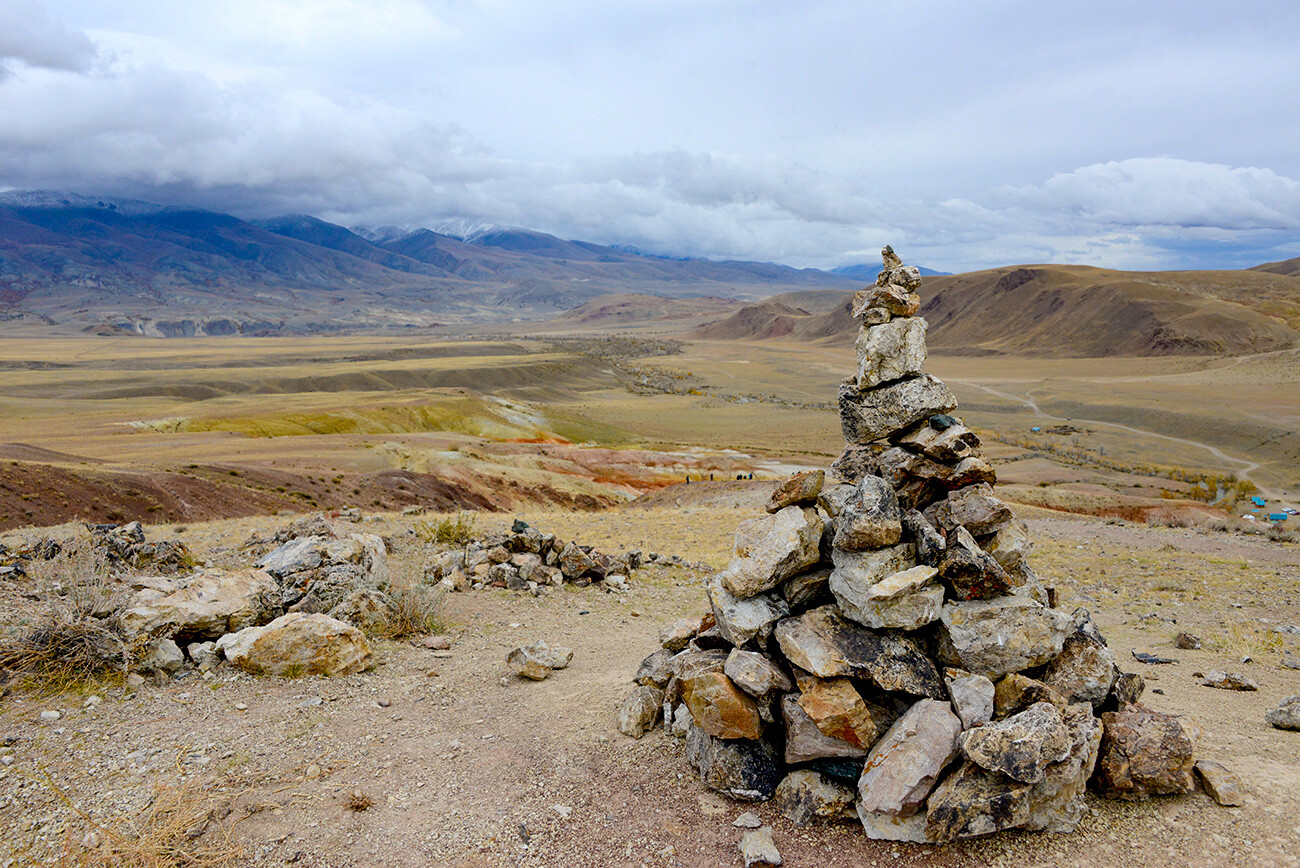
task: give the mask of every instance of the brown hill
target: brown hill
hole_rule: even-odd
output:
[[[745,306],[728,318],[700,327],[691,333],[691,337],[706,339],[766,339],[800,337],[796,333],[802,324],[813,317],[807,310],[772,301],[766,301],[758,304]]]
[[[929,322],[929,343],[933,352],[960,354],[1008,353],[1065,357],[1093,357],[1117,355],[1243,354],[1281,349],[1300,344],[1300,283],[1287,276],[1258,270],[1193,272],[1124,272],[1080,266],[1034,265],[927,278],[921,286],[922,314]],[[843,293],[840,305],[823,314],[794,317],[792,313],[802,294],[793,292],[764,304],[744,308],[728,319],[696,330],[700,338],[762,339],[771,337],[851,345],[858,330],[849,313],[849,294]]]
[[[622,323],[665,321],[724,315],[735,309],[736,303],[733,299],[706,297],[675,299],[636,293],[614,293],[600,296],[562,314],[557,320],[585,325],[614,325]]]
[[[1288,276],[1295,276],[1300,275],[1300,257],[1290,259],[1277,262],[1262,264],[1258,266],[1254,266],[1251,270]]]

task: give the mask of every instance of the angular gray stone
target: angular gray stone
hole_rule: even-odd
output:
[[[901,716],[871,750],[858,785],[859,811],[870,814],[882,813],[906,817],[916,812],[929,794],[941,772],[958,753],[958,740],[962,732],[961,722],[947,703],[923,698]]]
[[[1034,546],[1027,527],[1024,522],[1013,518],[982,542],[984,550],[994,558],[1004,570],[1021,584],[1033,580],[1032,572],[1028,565],[1028,559]]]
[[[1265,716],[1265,721],[1275,728],[1293,731],[1300,731],[1300,693],[1283,698],[1277,706],[1267,712]]]
[[[992,487],[986,483],[980,483],[950,492],[947,497],[932,507],[937,525],[945,530],[961,525],[973,536],[984,536],[993,534],[1013,520],[1013,516],[1007,504],[994,496]]]
[[[1035,601],[1019,597],[1004,597],[996,600],[945,603],[940,617],[939,652],[945,663],[993,678],[1044,664],[1061,652],[1067,632],[1074,626],[1066,613],[1045,607]]]
[[[755,638],[765,641],[779,620],[789,615],[789,606],[785,601],[773,595],[761,594],[745,599],[739,599],[730,593],[718,576],[714,576],[706,585],[706,590],[718,630],[726,641],[735,646],[742,646]]]
[[[961,750],[967,759],[990,771],[999,772],[1016,781],[1032,784],[1042,780],[1049,765],[1063,760],[1069,754],[1070,742],[1060,711],[1049,703],[1037,703],[1013,716],[965,731],[961,737]]]
[[[858,361],[856,377],[858,388],[868,388],[906,377],[916,376],[922,373],[927,356],[926,337],[927,322],[922,318],[904,317],[885,323],[861,328],[855,346]]]
[[[776,626],[775,635],[782,651],[792,664],[821,678],[845,676],[867,679],[883,690],[903,692],[916,696],[942,697],[946,694],[937,669],[914,640],[891,633],[876,633],[842,617],[834,606],[824,606],[801,615],[784,619]]]
[[[944,539],[922,513],[913,508],[903,513],[902,520],[906,539],[910,539],[916,547],[916,560],[918,564],[935,567],[939,564],[946,546]]]
[[[673,675],[672,662],[675,653],[662,648],[647,657],[643,660],[634,676],[634,681],[639,685],[656,687],[661,689],[665,687]]]
[[[771,798],[782,777],[774,749],[767,741],[745,739],[732,741],[715,738],[699,727],[692,725],[686,736],[687,760],[699,771],[702,783],[737,800],[759,801]]]
[[[921,454],[913,453],[901,447],[885,449],[874,459],[873,470],[892,485],[898,494],[900,503],[905,509],[916,508],[924,509],[950,491],[981,483],[995,484],[996,472],[982,457],[970,456],[954,464],[947,464],[935,461]]]
[[[945,678],[954,710],[962,721],[964,731],[982,725],[993,719],[994,709],[995,686],[992,681],[984,675],[964,673],[953,677]]]
[[[1012,672],[998,680],[995,686],[994,709],[994,718],[1001,718],[1010,716],[1038,702],[1048,702],[1063,710],[1068,705],[1067,701],[1058,691],[1042,682],[1019,673]]]
[[[544,680],[553,670],[566,668],[573,656],[572,649],[557,646],[553,648],[543,641],[539,640],[529,645],[516,648],[507,655],[507,663],[516,674],[530,680]]]
[[[842,613],[847,617],[872,629],[916,630],[938,619],[944,599],[944,588],[936,581],[937,571],[934,567],[917,566],[893,574],[872,585],[862,594],[857,586],[841,584],[836,595]]]
[[[903,817],[891,814],[864,811],[860,803],[856,807],[859,819],[866,835],[869,839],[921,843],[932,843],[926,834],[926,813],[922,811]]]
[[[181,634],[190,639],[217,639],[226,634],[270,622],[279,611],[280,590],[274,578],[267,572],[260,570],[207,570],[190,577],[180,589],[159,596],[156,591],[147,590],[137,594],[130,605],[119,617],[127,636],[173,636]]]
[[[781,699],[782,716],[785,726],[785,741],[784,760],[788,766],[828,757],[861,757],[866,755],[867,751],[844,740],[826,735],[798,703],[799,694],[786,694]]]
[[[724,665],[724,673],[740,688],[750,695],[756,697],[765,696],[775,691],[787,692],[793,689],[794,685],[786,674],[769,658],[761,654],[733,648],[730,652]]]
[[[800,611],[808,608],[819,601],[819,598],[828,593],[828,585],[831,568],[819,566],[785,580],[780,587],[782,597],[786,600],[792,611]]]
[[[948,388],[939,380],[929,375],[922,375],[864,391],[850,383],[842,384],[839,391],[839,405],[843,435],[848,443],[865,444],[883,438],[896,431],[936,414],[949,412],[957,406],[957,401]]]
[[[1238,691],[1255,691],[1259,688],[1249,677],[1239,672],[1227,672],[1219,670],[1214,670],[1206,673],[1201,683],[1206,686],[1222,689]]]
[[[1094,708],[1099,708],[1111,692],[1119,675],[1113,654],[1109,648],[1090,640],[1085,634],[1077,632],[1066,639],[1061,653],[1047,665],[1039,679],[1062,694],[1068,702],[1088,701]]]
[[[856,552],[892,546],[898,543],[902,533],[901,514],[897,498],[891,486],[879,477],[867,475],[863,477],[840,506],[840,510],[834,521],[834,544],[837,549]]]
[[[178,645],[171,638],[161,638],[152,643],[147,652],[136,665],[136,669],[167,674],[173,674],[185,667],[185,657]]]
[[[372,653],[364,636],[357,628],[322,614],[292,613],[281,616],[265,626],[250,627],[221,637],[215,647],[229,661],[239,667],[258,674],[295,675],[321,675],[352,674],[364,670],[372,661]]]
[[[775,844],[772,834],[772,830],[766,826],[744,832],[739,844],[745,868],[772,868],[782,865],[782,858]]]
[[[788,506],[772,514],[740,523],[735,533],[735,556],[718,577],[731,594],[740,599],[746,599],[774,587],[782,581],[816,564],[820,559],[820,543],[825,523],[816,509],[796,506]]]
[[[698,620],[686,619],[678,619],[659,633],[660,645],[665,649],[672,652],[679,652],[686,648],[698,631],[700,624]]]
[[[912,317],[919,309],[920,303],[919,296],[909,288],[901,286],[883,285],[864,288],[856,293],[852,302],[851,312],[854,317],[863,320],[869,317],[868,311],[883,310],[893,317]]]
[[[845,483],[836,484],[829,486],[824,486],[817,499],[817,506],[831,518],[836,518],[842,510],[845,503],[856,491],[857,481],[851,484]]]
[[[964,527],[957,525],[947,534],[947,546],[938,564],[939,573],[955,600],[989,600],[1009,594],[1015,586],[1013,581],[992,556],[982,550],[972,536]]]
[[[899,445],[912,452],[918,452],[933,460],[951,464],[977,454],[980,446],[980,440],[973,431],[961,424],[950,425],[945,427],[935,427],[928,419],[890,437],[890,442],[895,445]]]
[[[1081,703],[1069,706],[1061,712],[1069,738],[1070,746],[1068,755],[1061,761],[1048,766],[1043,779],[1034,785],[1029,794],[1029,816],[1022,825],[1024,829],[1062,833],[1073,831],[1086,811],[1085,798],[1088,780],[1093,774],[1102,738],[1102,724],[1091,712],[1090,706]]]
[[[832,560],[834,567],[829,580],[830,589],[837,599],[864,600],[870,588],[891,575],[906,570],[915,565],[915,549],[909,542],[895,546],[869,551],[845,551],[837,548],[832,550]]]
[[[353,625],[366,632],[373,633],[382,631],[391,620],[395,609],[395,604],[389,595],[376,589],[360,588],[348,594],[328,612],[329,616]]]
[[[845,484],[856,485],[864,475],[875,475],[875,461],[878,450],[877,446],[863,444],[847,443],[840,455],[832,464],[830,470],[835,477]]]
[[[778,786],[773,798],[773,807],[795,825],[802,826],[818,820],[836,819],[854,801],[855,793],[851,788],[835,782],[815,771],[807,769],[799,769],[788,773]]]
[[[617,727],[620,732],[633,738],[639,739],[658,722],[663,706],[664,691],[656,687],[643,685],[633,689],[625,699],[618,714]]]
[[[976,837],[1020,826],[1030,819],[1030,785],[1013,781],[967,761],[960,769],[946,777],[934,790],[927,805],[926,835],[930,841],[944,843],[960,838]]]

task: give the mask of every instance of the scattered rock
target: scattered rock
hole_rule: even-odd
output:
[[[1174,641],[1174,647],[1181,650],[1199,650],[1202,646],[1202,640],[1198,637],[1192,634],[1185,632],[1179,632]]]
[[[1285,697],[1276,707],[1267,712],[1265,716],[1266,722],[1279,729],[1295,731],[1300,731],[1300,694]]]
[[[631,737],[640,739],[646,731],[653,727],[659,718],[663,707],[664,691],[654,686],[641,685],[635,688],[625,699],[618,716],[617,727],[620,732]]]
[[[566,668],[572,658],[573,650],[561,647],[551,648],[544,641],[540,640],[526,646],[522,646],[511,651],[507,657],[507,663],[514,672],[521,677],[531,680],[544,680],[553,670]]]
[[[782,865],[782,858],[774,842],[771,829],[765,826],[745,832],[741,839],[740,846],[745,868],[770,868]]]
[[[853,789],[833,781],[816,771],[808,769],[796,769],[783,778],[773,797],[773,806],[785,817],[796,825],[805,825],[817,820],[828,820],[840,816],[846,808],[853,803],[855,796]]]
[[[1227,672],[1215,670],[1206,673],[1202,681],[1202,685],[1222,689],[1240,691],[1255,691],[1259,688],[1250,678],[1241,673],[1235,672]]]
[[[763,825],[760,818],[751,812],[744,812],[734,820],[732,825],[737,828],[756,829]]]
[[[1245,804],[1244,789],[1240,778],[1223,765],[1215,761],[1202,759],[1195,762],[1194,772],[1204,791],[1219,804],[1225,806],[1240,806]]]

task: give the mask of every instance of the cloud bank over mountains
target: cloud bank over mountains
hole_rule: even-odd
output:
[[[342,224],[423,226],[462,221],[513,225],[672,255],[773,260],[800,266],[872,261],[888,241],[914,261],[950,271],[1021,262],[1076,262],[1117,268],[1238,267],[1300,254],[1300,58],[1289,38],[1300,18],[1290,5],[1243,6],[1226,21],[1218,4],[1189,2],[1170,12],[1106,3],[872,4],[824,0],[797,10],[726,2],[615,4],[578,0],[549,4],[399,0],[233,0],[220,4],[12,0],[0,7],[0,187],[60,189],[200,206],[251,217],[302,211]]]

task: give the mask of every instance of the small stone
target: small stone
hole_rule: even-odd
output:
[[[1174,643],[1174,647],[1181,650],[1199,650],[1202,646],[1202,640],[1198,637],[1190,633],[1184,632],[1177,633]]]
[[[40,714],[40,719],[47,721],[56,721],[62,718],[61,712],[54,710],[43,710]]]
[[[1300,694],[1285,697],[1276,707],[1266,713],[1265,718],[1266,722],[1276,728],[1285,730],[1300,731]]]
[[[746,812],[739,815],[733,822],[733,826],[739,828],[756,829],[762,826],[762,822],[760,818],[751,812]]]
[[[1236,672],[1227,672],[1216,670],[1207,672],[1202,682],[1204,686],[1237,691],[1255,691],[1259,688],[1252,680],[1243,674]]]
[[[1220,763],[1210,760],[1197,760],[1194,766],[1195,775],[1206,793],[1221,806],[1241,806],[1245,804],[1242,782],[1238,776]]]
[[[747,832],[742,836],[740,847],[744,862],[745,868],[765,868],[782,865],[782,858],[774,842],[771,829],[765,826]]]
[[[551,810],[563,818],[567,819],[570,818],[573,812],[573,807],[557,804],[551,806]]]
[[[552,670],[566,668],[571,659],[573,653],[571,649],[559,647],[552,648],[540,640],[530,645],[517,648],[508,654],[507,663],[516,674],[529,680],[542,680],[549,676]]]
[[[741,691],[723,672],[706,672],[682,681],[682,695],[696,724],[713,737],[723,739],[758,739],[762,736],[763,727],[758,708],[753,698]]]
[[[696,635],[699,625],[699,621],[688,619],[678,619],[660,633],[659,639],[662,647],[667,650],[674,653],[682,651]]]
[[[419,641],[424,648],[431,650],[440,650],[444,651],[451,649],[451,643],[449,638],[445,636],[435,635],[426,635]]]
[[[764,655],[733,648],[727,658],[723,672],[739,687],[751,696],[762,697],[776,691],[786,692],[792,690],[794,686],[784,671]]]
[[[237,711],[246,711],[250,707],[246,704],[241,702],[234,705],[234,709]]]
[[[992,681],[983,675],[963,674],[946,680],[953,707],[961,720],[964,731],[979,726],[992,720],[995,706],[995,687]]]
[[[781,779],[777,756],[773,747],[768,742],[745,739],[727,740],[714,738],[698,726],[691,725],[686,737],[687,759],[700,773],[701,781],[710,788],[739,800],[758,801],[770,799]]]

